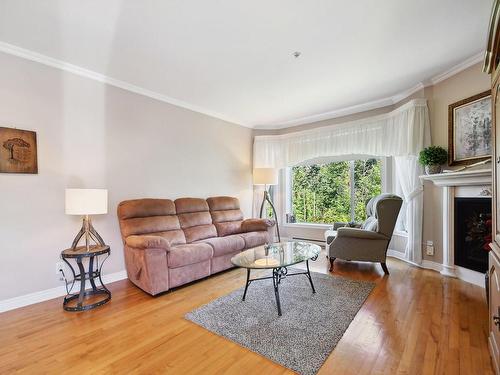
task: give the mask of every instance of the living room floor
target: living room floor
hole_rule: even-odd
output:
[[[62,311],[61,298],[0,314],[0,373],[86,373],[107,374],[111,373],[226,374],[292,374],[293,372],[224,338],[218,336],[184,319],[184,314],[244,285],[245,270],[233,269],[153,298],[125,280],[108,285],[113,294],[111,302],[98,309],[82,313],[71,313]],[[391,275],[385,278],[379,265],[365,263],[335,262],[335,274],[354,279],[375,281],[377,285],[318,374],[493,374],[487,344],[488,320],[484,289],[455,279],[445,278],[436,272],[417,268],[390,258],[388,264]],[[323,253],[312,266],[313,271],[327,273],[327,261]],[[275,312],[269,300],[270,306],[262,305]]]

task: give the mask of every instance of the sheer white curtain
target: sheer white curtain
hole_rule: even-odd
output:
[[[423,187],[419,175],[423,172],[419,164],[417,156],[411,155],[409,156],[399,156],[395,158],[396,177],[401,187],[406,209],[406,226],[408,233],[408,238],[405,255],[406,259],[416,264],[420,264],[422,260],[422,228],[423,206]]]
[[[378,156],[394,156],[396,161],[396,177],[400,180],[407,208],[408,244],[406,254],[407,259],[416,263],[421,262],[422,211],[423,213],[422,185],[418,176],[421,172],[417,157],[419,152],[426,146],[430,144],[430,128],[427,104],[425,99],[415,99],[389,113],[360,120],[298,132],[272,136],[257,136],[254,140],[254,168],[283,168],[317,158],[354,154]]]

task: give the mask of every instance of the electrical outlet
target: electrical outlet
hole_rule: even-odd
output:
[[[434,254],[434,250],[433,241],[427,241],[426,244],[426,255],[433,256]]]
[[[64,267],[62,262],[57,262],[56,265],[56,275],[58,275],[60,281],[64,280],[64,279],[63,275],[61,271],[63,271]]]

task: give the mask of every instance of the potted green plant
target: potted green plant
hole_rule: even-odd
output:
[[[433,174],[440,173],[442,169],[442,164],[447,163],[448,155],[446,150],[440,146],[429,146],[421,151],[419,155],[419,161],[425,168],[426,174]]]

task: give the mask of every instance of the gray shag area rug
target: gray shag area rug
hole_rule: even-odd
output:
[[[279,288],[282,312],[282,317],[278,316],[272,283],[271,279],[252,282],[248,289],[246,300],[241,300],[244,288],[239,289],[188,313],[185,318],[215,333],[238,343],[245,347],[303,375],[316,374],[340,339],[374,287],[375,283],[363,281],[355,281],[340,277],[311,272],[317,294],[313,294],[307,277],[303,275],[288,277],[282,280]],[[290,268],[289,273],[295,272],[300,270]]]

